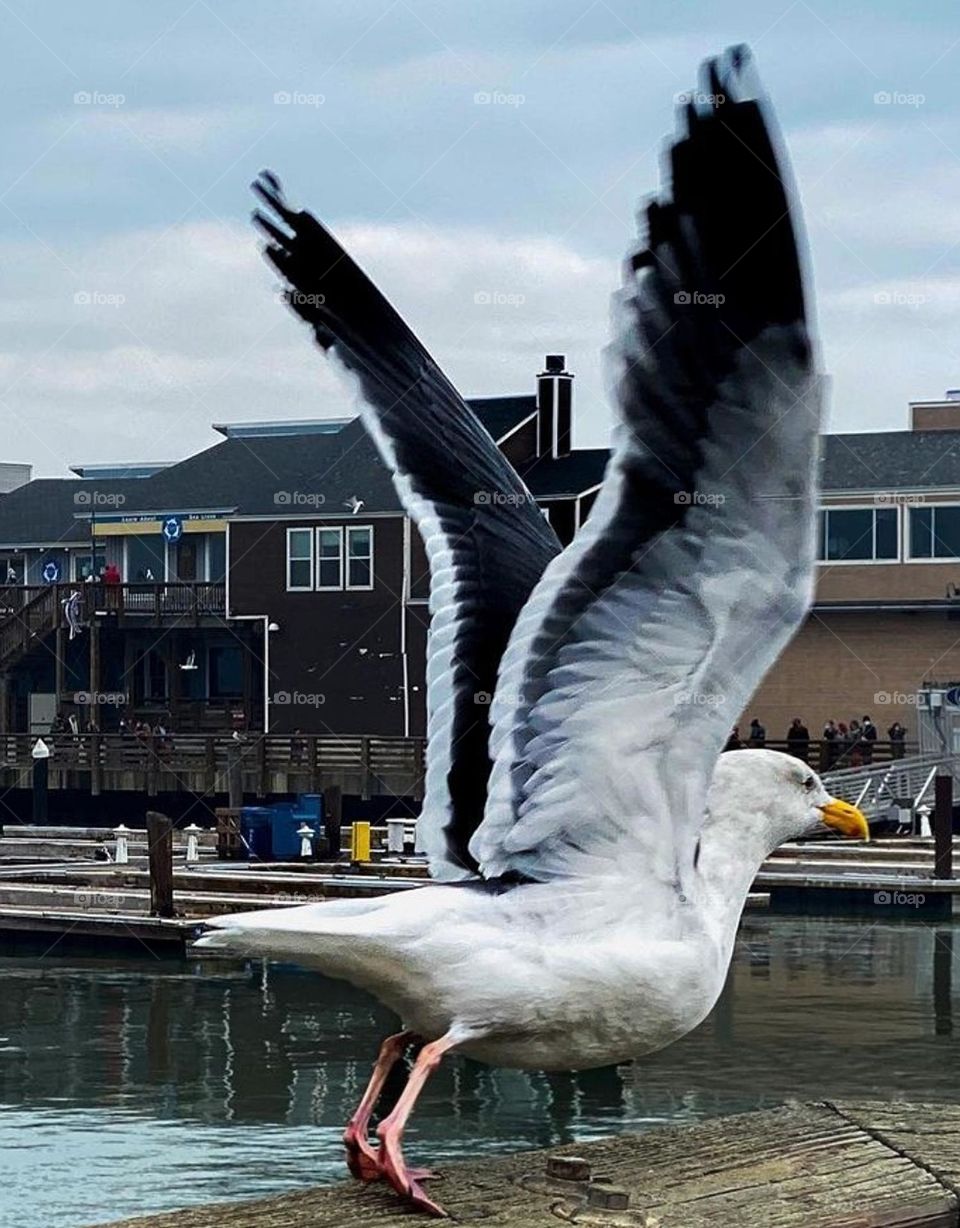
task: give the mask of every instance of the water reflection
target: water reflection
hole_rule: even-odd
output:
[[[390,1014],[360,991],[291,968],[63,960],[0,960],[0,1222],[23,1228],[65,1228],[149,1210],[280,1190],[342,1175],[339,1131],[363,1089],[379,1039],[397,1023]],[[672,1049],[630,1066],[560,1076],[497,1071],[461,1059],[445,1065],[427,1088],[408,1138],[413,1160],[537,1146],[779,1102],[789,1097],[959,1099],[953,1032],[958,954],[950,925],[876,925],[867,922],[769,919],[754,914],[744,924],[727,990],[707,1023]]]

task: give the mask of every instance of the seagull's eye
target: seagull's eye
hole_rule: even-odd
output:
[[[812,775],[805,778],[803,782],[803,786],[806,790],[810,790],[814,788],[816,783],[815,779]]]

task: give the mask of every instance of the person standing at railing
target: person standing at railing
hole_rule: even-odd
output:
[[[890,727],[887,732],[890,743],[890,753],[892,759],[903,759],[905,751],[906,728],[899,721],[895,721]]]
[[[794,717],[786,735],[788,753],[796,757],[804,762],[808,762],[810,741],[809,729],[804,725],[800,717]]]
[[[840,733],[835,720],[831,718],[826,723],[822,731],[820,771],[827,771],[833,768],[840,752]]]
[[[863,765],[868,765],[872,762],[873,746],[877,739],[877,730],[869,715],[864,715],[860,729],[860,745]]]

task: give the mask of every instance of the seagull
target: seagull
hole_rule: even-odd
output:
[[[343,505],[351,511],[354,515],[360,512],[364,506],[364,501],[355,495],[351,495],[349,499],[344,501]]]
[[[863,813],[832,795],[805,762],[764,748],[720,754],[730,727],[809,609],[814,568],[815,457],[822,388],[805,308],[792,193],[745,47],[705,63],[702,90],[680,109],[681,130],[667,150],[667,185],[646,209],[645,240],[626,260],[623,287],[615,298],[612,385],[619,415],[611,460],[592,514],[564,551],[524,484],[413,333],[324,227],[311,214],[289,208],[276,177],[264,171],[254,189],[271,214],[254,214],[268,241],[266,256],[287,282],[289,302],[360,387],[362,416],[425,543],[431,572],[426,783],[420,828],[434,882],[408,892],[215,918],[198,946],[296,961],[369,990],[400,1017],[403,1030],[384,1040],[368,1087],[344,1134],[349,1170],[363,1181],[383,1180],[424,1214],[445,1214],[402,1153],[403,1131],[430,1072],[453,1050],[491,1064],[527,1069],[581,1069],[627,1061],[675,1042],[705,1019],[722,991],[745,898],[761,862],[782,842],[826,826],[847,837],[869,838]],[[371,1118],[391,1068],[417,1048],[405,1089],[370,1139]]]

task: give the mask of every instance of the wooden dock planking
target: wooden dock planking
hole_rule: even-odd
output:
[[[958,1228],[957,1178],[960,1173],[960,1106],[860,1103],[802,1104],[552,1149],[440,1166],[443,1178],[433,1187],[455,1223],[483,1224],[485,1228],[554,1228],[562,1222],[640,1228]],[[389,1228],[399,1223],[430,1222],[406,1212],[390,1190],[351,1182],[263,1200],[208,1206],[127,1220],[100,1228],[346,1228]],[[520,1184],[525,1177],[542,1178],[547,1155],[580,1154],[591,1163],[593,1176],[628,1190],[632,1198],[627,1212],[580,1212],[565,1220],[558,1212],[576,1210],[576,1196],[538,1191]]]

